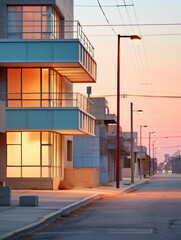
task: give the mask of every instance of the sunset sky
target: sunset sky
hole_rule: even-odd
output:
[[[92,96],[105,96],[109,103],[110,109],[110,113],[116,113],[116,94],[117,72],[117,34],[124,35],[129,35],[136,34],[142,37],[142,41],[138,42],[134,42],[129,39],[121,39],[121,94],[136,95],[147,95],[152,97],[144,97],[138,96],[121,98],[121,126],[123,131],[130,131],[130,102],[133,102],[134,109],[143,109],[143,114],[134,113],[134,131],[139,132],[140,125],[148,125],[148,128],[143,128],[142,138],[142,144],[148,146],[148,139],[149,133],[154,131],[158,134],[152,137],[152,141],[158,140],[160,142],[154,145],[161,148],[155,152],[157,152],[158,161],[161,162],[165,153],[172,154],[181,149],[181,98],[164,98],[159,96],[180,96],[181,82],[181,1],[175,0],[156,0],[158,1],[147,0],[74,0],[75,7],[74,12],[75,19],[80,21],[83,26],[83,30],[95,48],[95,59],[97,63],[97,84],[90,84],[74,85],[74,91],[86,93],[86,86],[92,86]],[[116,5],[125,5],[125,3],[132,6],[124,6],[116,7]],[[102,5],[103,13],[99,7],[98,2]],[[127,25],[125,26],[113,26],[114,25]],[[105,15],[108,21],[106,21]],[[112,28],[108,23],[112,25]]]

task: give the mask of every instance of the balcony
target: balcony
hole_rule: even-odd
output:
[[[93,110],[93,103],[84,96],[78,93],[46,93],[15,93],[7,94],[3,96],[1,94],[1,100],[2,98],[6,99],[6,131],[17,131],[21,130],[26,131],[42,131],[54,131],[62,134],[79,135],[88,135],[95,136],[95,119],[92,114]]]
[[[88,82],[96,82],[96,63],[94,60],[94,49],[90,42],[82,30],[80,23],[76,21],[71,22],[59,21],[58,28],[54,29],[51,21],[26,21],[22,22],[14,21],[5,22],[0,32],[0,67],[51,67],[57,70],[62,75],[72,82],[79,82],[83,83]]]

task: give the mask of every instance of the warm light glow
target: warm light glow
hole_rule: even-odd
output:
[[[21,99],[21,93],[20,95],[21,89],[21,69],[19,69],[9,68],[7,72],[7,85],[8,99]],[[8,103],[8,107],[21,107],[21,101],[19,100],[9,100]]]
[[[62,136],[59,134],[51,132],[7,132],[7,177],[60,177],[62,174]]]
[[[130,39],[134,41],[140,41],[141,39],[142,38],[137,35],[131,35]]]
[[[25,99],[23,102],[23,107],[40,107],[40,100],[37,99],[40,99],[40,69],[32,68],[23,68],[22,71],[22,92],[26,94],[23,94],[23,99]],[[32,100],[32,99],[36,99],[37,100]],[[32,94],[29,94],[30,93]],[[28,100],[29,99],[31,100]]]
[[[23,132],[22,135],[22,164],[25,165],[40,165],[40,132]]]

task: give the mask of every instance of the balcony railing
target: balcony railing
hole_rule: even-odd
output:
[[[34,92],[29,92],[27,93],[12,93],[0,94],[0,99],[6,101],[6,107],[18,107],[22,108],[27,107],[50,107],[48,108],[55,107],[78,107],[92,115],[93,115],[93,110],[94,104],[88,99],[83,95],[79,93],[70,93],[50,92],[44,92],[40,93]]]
[[[14,20],[10,20],[5,22],[1,22],[0,38],[3,39],[79,39],[82,44],[92,57],[94,57],[94,48],[85,34],[82,29],[82,27],[78,21],[55,21],[47,20],[49,21],[29,20],[20,21]]]

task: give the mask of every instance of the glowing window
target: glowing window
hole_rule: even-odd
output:
[[[22,71],[22,84],[23,102],[23,107],[40,107],[40,69],[27,68],[23,68]]]
[[[10,166],[20,166],[21,164],[21,146],[19,145],[8,145],[7,148],[7,165]]]
[[[7,144],[21,144],[21,133],[19,132],[7,132]]]
[[[40,132],[22,132],[22,165],[40,165]]]
[[[13,177],[21,177],[21,168],[19,167],[7,167],[7,177],[10,177],[8,178]]]
[[[21,107],[21,69],[19,68],[15,69],[11,68],[7,70],[7,83],[8,101],[8,107]]]
[[[32,178],[30,177],[35,177],[39,178],[40,176],[40,167],[22,167],[22,177],[26,177],[25,178],[27,177]]]

